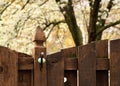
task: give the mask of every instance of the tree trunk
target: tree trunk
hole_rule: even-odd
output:
[[[88,41],[89,43],[96,40],[96,24],[98,17],[99,6],[101,1],[101,0],[95,0],[93,6],[91,6],[90,15],[90,19],[88,33],[89,34]]]
[[[62,12],[66,22],[71,33],[76,46],[83,45],[83,42],[82,33],[77,24],[76,20],[75,15],[72,4],[72,0],[69,0],[68,3],[69,4],[65,4],[67,5],[62,8],[59,9],[61,9],[61,13]]]

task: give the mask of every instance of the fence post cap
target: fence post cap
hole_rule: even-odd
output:
[[[45,35],[41,27],[39,25],[36,29],[35,34],[33,37],[33,42],[45,42],[46,38],[45,40]]]

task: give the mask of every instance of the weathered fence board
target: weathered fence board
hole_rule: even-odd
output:
[[[34,58],[33,60],[32,56],[22,53],[18,52],[17,51],[18,55],[18,85],[16,86],[33,86],[33,77],[34,79],[33,75],[34,63]]]
[[[64,66],[64,70],[77,70],[78,68],[78,58],[65,58]]]
[[[62,50],[62,57],[64,57],[65,61],[69,60],[68,62],[65,62],[65,68],[68,64],[68,68],[70,69],[66,70],[64,68],[65,72],[64,70],[64,75],[67,79],[67,82],[65,82],[64,86],[77,86],[77,70],[72,70],[72,67],[76,67],[77,69],[77,65],[74,64],[74,63],[78,63],[76,62],[78,61],[74,60],[73,66],[71,63],[71,60],[72,59],[78,58],[77,57],[77,47],[71,47],[73,48],[69,48]],[[71,58],[71,59],[70,59],[68,58]]]
[[[48,82],[47,80],[48,85],[46,86],[64,86],[64,81],[63,83],[64,79],[63,81],[64,77],[64,57],[63,59],[62,54],[63,53],[60,52],[50,55],[47,56],[47,76]]]
[[[34,64],[33,66],[34,62],[34,59],[33,58],[29,56],[30,57],[20,57],[19,55],[18,60],[19,60],[18,65],[18,70],[33,70],[34,68]]]
[[[18,73],[19,73],[18,76],[18,85],[16,86],[33,86],[33,71],[29,70],[19,70]]]
[[[90,44],[80,47],[79,48],[79,53],[78,62],[79,76],[79,86],[96,86],[96,59],[95,48],[95,44],[94,43],[90,43]]]
[[[0,86],[17,86],[18,82],[17,84],[18,70],[17,64],[18,62],[18,58],[17,53],[8,49],[4,47],[0,47]]]
[[[115,41],[111,41],[110,44],[110,86],[120,86],[120,40],[113,40]]]
[[[95,42],[96,54],[96,58],[108,58],[108,40],[101,40],[103,41],[99,41]],[[96,73],[96,83],[97,81],[96,86],[108,86],[108,70],[97,70]],[[101,63],[101,66],[103,66],[105,65]]]
[[[64,66],[65,64],[64,70],[78,70],[78,58],[68,58],[66,60],[65,58]],[[96,70],[109,70],[109,59],[107,58],[96,58]]]

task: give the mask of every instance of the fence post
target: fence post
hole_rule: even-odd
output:
[[[45,35],[42,29],[38,26],[36,30],[35,35],[33,39],[33,41],[35,45],[34,49],[33,50],[34,65],[34,86],[47,86],[47,82],[46,69],[46,63],[44,63],[44,59],[46,59],[46,49],[43,45],[43,42],[45,42]]]

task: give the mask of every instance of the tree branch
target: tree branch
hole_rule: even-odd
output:
[[[0,13],[0,18],[1,20],[1,16],[5,11],[8,7],[12,5],[12,2],[13,4],[15,0],[13,0],[11,3],[6,5]]]
[[[109,11],[110,12],[113,6],[113,1],[115,0],[110,0],[106,8],[108,9],[108,13]],[[103,25],[100,27],[104,26],[107,18],[109,15],[109,13],[108,14],[106,10],[107,15],[106,18],[106,19],[102,19],[101,24]]]
[[[97,35],[101,34],[104,30],[112,26],[114,26],[118,24],[120,24],[120,20],[119,20],[115,22],[113,22],[111,23],[105,26],[104,26],[97,31],[96,35]]]
[[[98,17],[98,13],[100,8],[100,4],[101,0],[95,0],[93,5],[91,9],[90,10],[90,19],[88,32],[89,34],[89,42],[96,40],[95,39],[96,28],[96,24]]]
[[[73,5],[73,2],[72,4],[73,0],[68,0],[68,2],[60,2],[63,0],[56,0],[56,2],[58,5],[60,9],[60,10],[64,17],[67,25],[68,25],[68,28],[71,33],[71,34],[76,46],[82,45],[83,43],[82,33],[77,24],[77,22],[75,16]]]
[[[101,31],[103,31],[104,29],[108,28],[109,25],[108,26],[105,26],[106,19],[108,18],[110,10],[110,12],[114,4],[113,2],[114,0],[110,0],[108,3],[106,8],[107,8],[107,10],[104,10],[102,11],[102,10],[100,12],[102,12],[103,13],[103,15],[99,16],[99,18],[100,20],[98,20],[99,21],[99,24],[96,26],[97,31],[96,31],[95,36],[97,37],[95,38],[96,40],[100,40],[101,39],[102,33]],[[104,15],[104,11],[107,15],[106,15],[106,18],[102,18],[103,15]],[[103,28],[103,29],[102,28]],[[102,30],[101,29],[102,29]],[[100,32],[99,31],[100,31]],[[98,33],[99,32],[99,33]]]
[[[63,20],[59,20],[61,21],[55,21],[48,23],[47,22],[43,24],[47,25],[43,28],[43,30],[47,30],[45,29],[52,25],[55,26],[61,23],[65,23],[65,21]]]
[[[107,6],[108,11],[110,12],[110,10],[111,10],[113,6],[113,1],[115,0],[110,0]]]
[[[55,26],[59,25],[57,24],[53,24],[53,25],[48,34],[46,38],[47,39],[48,39]]]
[[[93,0],[87,0],[89,1],[89,5],[91,9],[93,5]]]
[[[48,34],[46,38],[47,39],[48,39],[55,26],[56,25],[53,25]]]
[[[21,10],[23,10],[25,7],[30,1],[31,0],[27,0],[25,4],[24,5]],[[41,6],[45,4],[48,0],[46,0],[42,3],[38,5]]]
[[[45,0],[44,2],[39,5],[40,6],[44,5],[48,0]]]
[[[21,9],[22,11],[24,9],[26,5],[31,1],[29,0],[26,1],[26,2]]]

